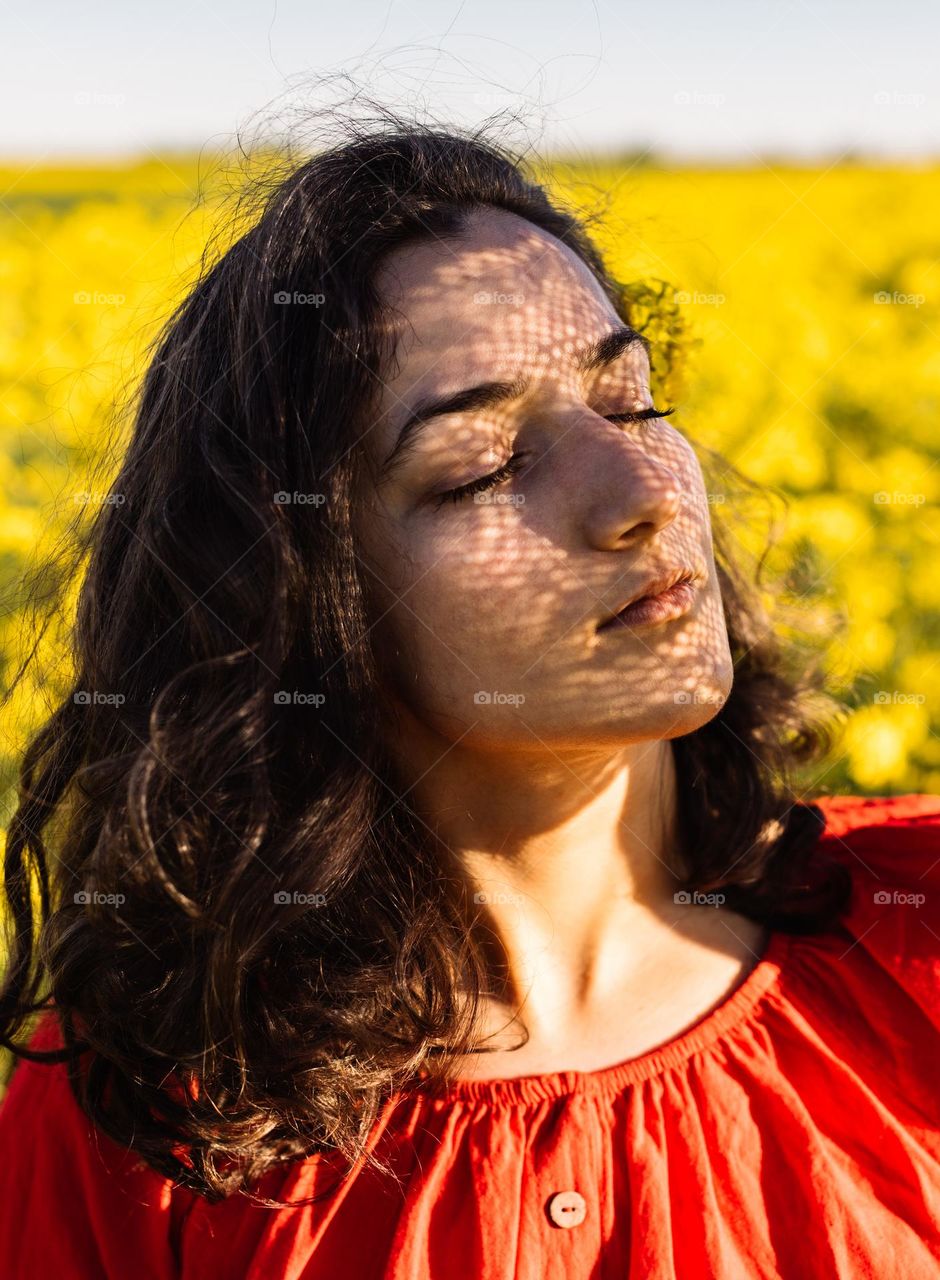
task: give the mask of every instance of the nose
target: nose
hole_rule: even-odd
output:
[[[601,456],[595,457],[593,465],[600,468],[600,477],[590,488],[591,495],[583,515],[587,537],[597,549],[615,550],[633,545],[656,534],[675,520],[682,506],[681,464],[678,458],[659,457],[623,436],[601,451]]]

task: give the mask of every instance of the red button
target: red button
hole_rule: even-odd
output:
[[[547,1208],[552,1221],[558,1226],[564,1228],[571,1228],[584,1221],[586,1214],[586,1202],[583,1196],[576,1191],[571,1190],[556,1193],[551,1199]]]

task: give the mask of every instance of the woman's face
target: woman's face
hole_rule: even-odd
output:
[[[399,249],[385,261],[377,281],[383,299],[395,308],[396,359],[384,382],[378,413],[363,436],[375,479],[355,519],[373,613],[372,640],[394,703],[427,731],[468,748],[534,751],[620,745],[687,734],[714,716],[731,689],[732,665],[714,562],[707,500],[697,458],[681,434],[664,419],[624,424],[607,418],[651,406],[648,354],[638,340],[623,346],[609,363],[581,370],[578,355],[623,324],[586,266],[558,240],[511,213],[490,209],[474,213],[462,237]],[[698,586],[690,609],[680,618],[645,626],[597,628],[652,580],[674,569],[690,569]],[[397,444],[405,422],[427,402],[490,383],[503,383],[496,398],[479,393],[406,433],[407,445]],[[513,473],[493,487],[454,500],[447,491],[486,477],[512,460]]]

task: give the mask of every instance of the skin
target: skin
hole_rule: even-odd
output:
[[[512,213],[490,209],[475,212],[461,237],[398,249],[384,262],[376,283],[391,311],[395,353],[376,414],[362,436],[373,478],[357,509],[356,524],[375,619],[370,634],[387,682],[387,739],[401,774],[402,791],[465,875],[473,928],[487,959],[490,982],[480,1032],[498,1052],[462,1058],[454,1076],[500,1078],[561,1070],[594,1070],[643,1054],[676,1036],[721,1002],[759,958],[767,939],[761,927],[722,906],[676,903],[675,775],[669,739],[694,731],[716,714],[731,689],[733,668],[716,574],[703,476],[691,447],[667,418],[637,426],[611,423],[607,415],[651,406],[648,354],[637,345],[604,369],[583,375],[574,368],[575,351],[623,324],[588,269],[560,242]],[[403,421],[420,398],[519,375],[530,380],[521,400],[436,419],[428,424],[398,469],[381,473]],[[681,618],[635,629],[596,629],[658,573],[674,566],[694,568],[698,587],[692,609]],[[525,455],[522,469],[485,496],[434,506],[443,491],[489,474],[515,454]]]

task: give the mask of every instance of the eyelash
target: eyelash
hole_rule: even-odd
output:
[[[449,500],[456,505],[463,497],[492,488],[509,478],[519,469],[526,455],[513,455],[503,466],[488,475],[466,484],[447,491],[439,495],[435,504],[435,510]],[[663,418],[675,412],[675,406],[662,410],[652,406],[646,409],[636,412],[607,415],[607,420],[616,423],[637,423],[644,424],[650,420]]]

